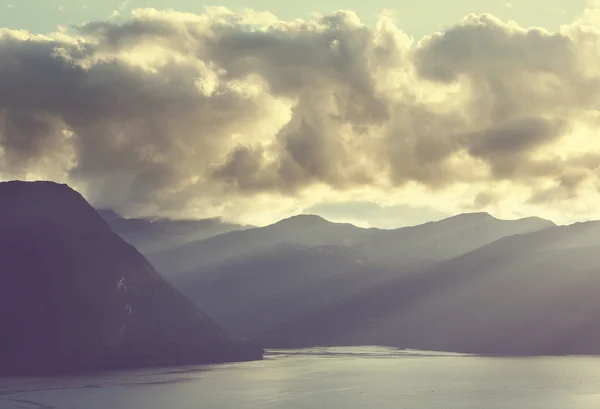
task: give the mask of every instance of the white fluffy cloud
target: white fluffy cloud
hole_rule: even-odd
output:
[[[96,205],[114,207],[126,213],[159,213],[172,216],[223,216],[249,222],[265,222],[326,200],[358,200],[373,199],[432,206],[444,211],[491,210],[505,216],[533,213],[565,220],[596,216],[600,144],[595,137],[600,101],[600,32],[595,11],[590,9],[583,18],[553,34],[541,28],[525,28],[485,15],[471,15],[443,32],[435,33],[416,44],[385,15],[374,29],[363,25],[354,13],[345,10],[308,21],[282,21],[267,13],[210,8],[202,15],[147,9],[136,10],[126,19],[116,17],[44,36],[8,30],[0,30],[0,170],[5,178],[51,178],[69,182],[83,190]]]

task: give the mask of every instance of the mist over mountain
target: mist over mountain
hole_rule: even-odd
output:
[[[250,227],[224,222],[218,218],[204,219],[200,220],[190,219],[146,218],[127,218],[110,209],[98,209],[98,213],[103,217],[113,230],[127,241],[135,244],[136,248],[146,254],[169,249],[187,243],[207,238],[231,231],[240,230]]]
[[[48,182],[0,182],[0,322],[3,331],[0,340],[0,374],[38,374],[149,366],[195,364],[260,359],[262,354],[260,349],[230,338],[223,330],[159,275],[141,253],[121,239],[83,197],[67,186]]]

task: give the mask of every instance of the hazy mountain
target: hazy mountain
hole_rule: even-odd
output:
[[[433,262],[445,260],[461,255],[505,237],[513,235],[538,231],[555,226],[553,222],[538,218],[528,218],[516,220],[500,220],[486,213],[472,213],[459,215],[442,220],[421,225],[380,232],[381,233],[356,247],[370,255],[371,259],[383,264],[393,266],[420,266]]]
[[[208,363],[261,358],[261,350],[228,337],[225,332],[162,278],[136,249],[122,240],[81,196],[67,186],[46,182],[0,182],[0,324],[2,328],[0,339],[0,373],[29,374],[159,365]]]
[[[544,229],[555,224],[545,220],[532,218],[513,221],[499,220],[487,214],[464,214],[437,222],[394,230],[364,229],[348,224],[331,223],[318,216],[306,215],[292,217],[266,227],[232,232],[181,246],[174,249],[149,255],[150,260],[162,271],[166,271],[168,279],[202,309],[206,311],[232,333],[244,337],[252,337],[286,322],[295,320],[326,307],[369,292],[375,287],[408,276],[417,269],[430,266],[488,244],[504,236]]]
[[[177,220],[165,218],[126,218],[111,209],[99,209],[98,212],[117,234],[133,245],[143,253],[147,255],[157,251],[163,251],[186,243],[204,239],[224,233],[251,227],[222,222],[219,218],[196,220]]]
[[[312,247],[290,243],[283,243],[251,255],[225,261],[204,270],[194,271],[172,277],[173,283],[199,306],[217,320],[229,333],[246,337],[256,336],[266,329],[362,291],[386,280],[392,279],[397,273],[373,265],[364,254],[348,248],[337,246],[318,246]]]
[[[308,246],[333,245],[348,246],[368,240],[380,231],[376,229],[364,229],[348,224],[332,223],[320,217],[311,215],[301,215],[286,219],[272,225],[260,228],[253,228],[241,231],[234,231],[206,239],[184,244],[172,249],[148,255],[153,264],[161,271],[170,276],[175,273],[181,273],[194,272],[213,264],[263,251],[280,243],[296,243]]]
[[[427,270],[419,272],[351,298],[326,307],[270,331],[266,345],[382,344],[402,347],[463,352],[502,354],[600,354],[600,304],[597,293],[600,289],[600,223],[592,222],[563,227],[556,227],[533,233],[508,237]]]
[[[168,275],[192,271],[198,271],[210,265],[229,259],[254,254],[282,242],[292,242],[309,246],[330,245],[344,246],[356,249],[368,256],[371,262],[399,269],[425,265],[454,257],[490,243],[500,238],[515,234],[531,232],[555,226],[551,221],[535,218],[516,220],[500,220],[484,213],[477,214],[464,214],[440,221],[412,227],[389,230],[359,228],[350,224],[332,223],[318,216],[308,215],[295,216],[266,227],[236,231],[203,240],[188,243],[174,248],[148,255],[153,264],[161,271]]]

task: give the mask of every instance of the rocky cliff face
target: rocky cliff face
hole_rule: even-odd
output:
[[[48,182],[0,182],[0,345],[0,373],[23,374],[52,373],[147,366],[212,363],[261,359],[262,350],[233,339],[160,276],[136,249],[122,240],[81,196],[67,186]]]

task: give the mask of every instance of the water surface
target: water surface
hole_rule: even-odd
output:
[[[258,362],[200,367],[179,367],[100,374],[74,378],[0,379],[0,409],[14,409],[267,409],[271,408],[300,409],[505,409],[568,409],[573,408],[600,409],[600,357],[497,358],[398,350],[375,347],[355,348],[331,348],[285,351],[270,351],[264,361]]]

